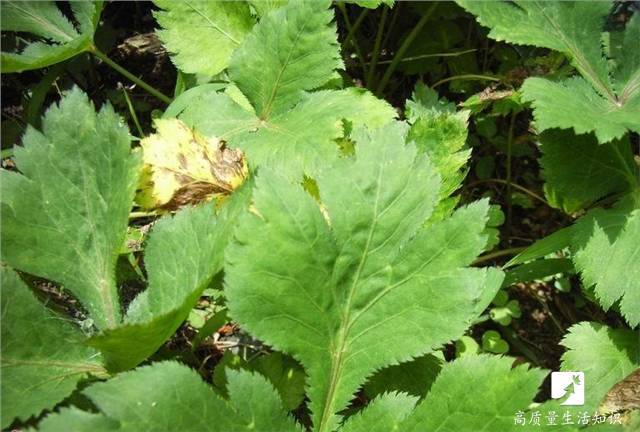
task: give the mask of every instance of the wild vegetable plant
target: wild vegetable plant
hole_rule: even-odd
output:
[[[497,243],[496,210],[487,199],[463,202],[458,192],[468,171],[468,110],[461,110],[422,83],[416,85],[402,116],[387,102],[360,88],[344,86],[339,74],[344,66],[330,2],[293,1],[157,2],[159,34],[180,73],[205,82],[180,93],[153,124],[157,130],[135,145],[127,127],[108,102],[98,112],[86,94],[74,87],[44,113],[40,130],[29,127],[14,155],[15,169],[2,169],[2,427],[27,424],[43,431],[240,430],[344,432],[522,430],[514,421],[515,412],[534,412],[547,371],[509,357],[489,354],[463,355],[445,362],[444,345],[463,339],[492,302],[499,309],[499,289],[519,280],[497,268],[478,266]],[[534,109],[549,202],[571,213],[601,203],[571,226],[544,238],[510,262],[519,265],[568,246],[586,287],[593,286],[602,307],[618,306],[629,325],[638,325],[638,274],[633,262],[640,244],[640,198],[628,131],[637,132],[637,57],[620,58],[637,36],[637,16],[621,34],[607,34],[606,54],[617,61],[607,64],[598,44],[605,6],[589,3],[512,2],[460,3],[492,28],[492,37],[560,50],[570,57],[579,75],[561,83],[530,77],[521,90]],[[180,359],[166,359],[159,349],[175,334],[203,293],[220,284],[226,316],[247,334],[269,348],[281,368],[233,367],[221,360],[210,384]],[[571,326],[564,338],[561,371],[582,371],[589,377],[585,407],[567,408],[574,416],[581,410],[622,411],[608,396],[611,389],[640,367],[637,331],[584,321]],[[73,5],[81,34],[62,41],[33,27],[31,18],[46,17],[51,29],[73,27],[53,3],[11,2],[6,8],[17,17],[13,28],[3,20],[3,30],[30,31],[49,40],[51,47],[35,46],[2,60],[23,61],[41,50],[28,67],[41,67],[92,48],[82,10],[100,11],[100,4]],[[131,252],[127,239],[134,208],[148,218],[158,216],[138,256],[144,289],[132,296],[123,291],[118,263]],[[50,286],[77,309],[73,319],[56,302],[42,302],[42,285]],[[499,336],[486,341],[486,352],[506,352]],[[572,115],[591,100],[588,122]],[[560,412],[559,401],[546,401],[541,406]],[[558,103],[568,91],[576,95],[566,106]],[[556,428],[576,432],[581,424],[564,424]],[[365,404],[352,403],[361,393],[371,399]],[[362,6],[377,7],[379,1],[358,1]],[[593,429],[624,430],[612,424]],[[511,302],[509,319],[517,317]]]

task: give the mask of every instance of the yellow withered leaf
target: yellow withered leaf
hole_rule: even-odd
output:
[[[138,204],[147,209],[174,210],[187,204],[193,204],[228,194],[241,185],[247,176],[248,170],[244,155],[240,150],[228,148],[223,140],[205,137],[189,127],[179,119],[159,119],[155,121],[156,133],[144,138],[141,142],[144,164],[137,200]]]

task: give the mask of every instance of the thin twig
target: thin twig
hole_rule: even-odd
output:
[[[431,86],[433,88],[450,81],[459,80],[484,80],[498,82],[500,81],[500,78],[493,76],[488,75],[470,74],[460,74],[462,75],[451,76],[438,81]]]
[[[344,42],[345,46],[349,41],[351,41],[357,56],[360,62],[361,67],[364,74],[365,68],[365,61],[359,46],[355,37],[355,33],[360,24],[366,15],[365,11],[368,11],[368,9],[364,10],[357,19],[353,26],[352,25],[349,19],[347,10],[343,2],[339,2],[337,5],[341,11],[348,31],[347,37]]]
[[[511,186],[515,189],[517,189],[522,192],[541,202],[550,207],[552,206],[541,196],[527,188],[518,184],[511,182]],[[466,185],[465,188],[471,188],[480,184],[487,183],[494,183],[507,184],[507,181],[503,179],[494,178],[485,179],[477,180]]]
[[[127,105],[135,125],[138,132],[138,134],[141,139],[144,135],[140,124],[136,114],[132,103],[125,86],[123,84],[122,88]]]
[[[105,54],[100,51],[97,47],[93,46],[88,51],[90,52],[116,71],[145,90],[150,94],[167,104],[171,104],[172,99],[137,77],[121,66],[112,60]]]
[[[479,257],[474,261],[473,261],[472,265],[477,265],[484,262],[489,261],[502,256],[509,255],[515,255],[520,252],[526,249],[526,247],[515,247],[501,250],[483,255]]]
[[[507,149],[506,181],[506,200],[507,208],[506,227],[507,241],[510,242],[510,237],[512,225],[512,148],[514,137],[514,132],[516,113],[514,112],[511,116],[508,130]]]
[[[418,35],[437,7],[439,3],[434,2],[421,18],[405,39],[396,53],[391,63],[385,72],[375,92],[378,96],[382,93],[403,57],[405,53],[411,45],[413,41]]]
[[[369,66],[369,70],[365,81],[367,88],[373,88],[373,82],[375,75],[375,70],[378,60],[380,53],[383,32],[385,25],[389,9],[387,7],[383,7],[383,9],[378,27],[373,50],[372,54],[372,58]]]

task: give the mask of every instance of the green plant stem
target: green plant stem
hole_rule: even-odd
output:
[[[369,70],[365,81],[367,88],[373,88],[374,82],[375,73],[375,69],[377,64],[380,53],[383,32],[385,25],[389,9],[387,7],[383,7],[383,9],[378,27],[373,50],[372,55],[371,61],[369,65]]]
[[[392,31],[394,28],[399,14],[399,10],[400,10],[402,6],[401,3],[396,2],[395,6],[393,8],[393,12],[390,23],[387,30],[386,35],[383,40],[382,43],[381,47],[387,47],[388,45],[389,40],[392,35]]]
[[[498,326],[501,334],[508,342],[519,350],[529,361],[537,366],[542,366],[542,365],[537,355],[530,349],[519,340],[518,336],[513,329],[509,328],[511,327]]]
[[[472,265],[477,265],[482,263],[488,261],[492,260],[496,258],[508,255],[515,255],[520,252],[526,249],[526,247],[515,247],[501,250],[483,255],[479,257],[473,261]]]
[[[512,148],[514,137],[514,131],[516,115],[515,111],[511,116],[509,125],[507,143],[507,153],[506,176],[506,198],[507,210],[506,221],[507,241],[510,242],[510,237],[512,225]]]
[[[447,53],[438,53],[426,54],[404,58],[400,61],[401,63],[406,62],[414,61],[428,58],[441,57],[454,57],[470,53],[478,51],[475,49],[469,49],[469,50]],[[383,61],[378,61],[376,65],[390,64],[393,60],[385,60]],[[370,65],[372,63],[367,61],[366,65]]]
[[[415,26],[407,36],[394,56],[389,66],[386,70],[375,92],[377,95],[381,95],[388,83],[392,75],[406,52],[431,16],[439,4],[435,1],[421,18]]]
[[[129,219],[135,219],[158,216],[158,213],[155,211],[145,212],[141,211],[139,212],[131,212],[129,215]]]
[[[361,24],[369,13],[369,9],[363,9],[362,11],[350,29],[348,27],[348,32],[343,43],[344,44],[346,44],[350,42],[355,35],[355,33],[359,28]]]
[[[515,183],[511,182],[511,186],[516,189],[522,192],[543,203],[546,205],[551,207],[551,205],[541,196],[527,188]],[[506,180],[502,179],[494,178],[488,179],[483,179],[472,182],[465,186],[465,188],[470,188],[480,184],[487,183],[494,183],[507,184]]]
[[[132,103],[127,91],[125,87],[123,86],[122,91],[123,89],[124,96],[129,110],[135,125],[138,132],[138,136],[139,136],[141,140],[144,135],[140,124],[136,114]]]
[[[343,2],[339,2],[337,5],[341,12],[343,16],[348,32],[343,45],[347,45],[350,41],[353,46],[360,63],[363,73],[365,70],[365,61],[356,38],[355,39],[355,34],[360,25],[368,13],[368,9],[364,9],[353,25],[351,23],[349,19],[347,10],[345,5]]]
[[[438,81],[430,87],[434,88],[444,83],[456,80],[480,80],[480,81],[484,80],[498,82],[500,81],[500,78],[493,76],[488,75],[472,74],[460,74],[462,75],[457,75],[449,77],[443,79]]]
[[[171,104],[172,99],[134,75],[112,60],[105,54],[100,51],[96,46],[92,46],[89,51],[90,52],[116,71],[131,81],[145,90],[150,94],[167,104]]]

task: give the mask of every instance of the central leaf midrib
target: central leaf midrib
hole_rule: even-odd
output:
[[[191,8],[198,14],[206,21],[210,24],[211,28],[216,30],[226,37],[237,46],[241,43],[224,30],[214,22],[205,14],[198,9],[189,2],[186,4]]]
[[[333,402],[340,379],[344,361],[344,355],[348,338],[349,324],[350,320],[351,304],[357,288],[363,268],[369,255],[369,251],[373,237],[378,221],[378,209],[380,197],[382,181],[383,167],[379,166],[378,173],[376,195],[373,212],[374,216],[365,246],[351,286],[341,321],[338,337],[337,351],[332,352],[333,359],[330,376],[330,385],[324,405],[322,416],[320,421],[319,430],[321,432],[325,430],[329,423],[329,419],[333,414]]]
[[[289,65],[294,51],[297,47],[298,42],[302,34],[306,28],[308,21],[307,19],[302,25],[297,34],[285,61],[279,71],[272,89],[271,95],[268,98],[259,116],[260,120],[265,120],[269,117],[275,97],[279,89],[280,83],[282,79],[284,72]]]

